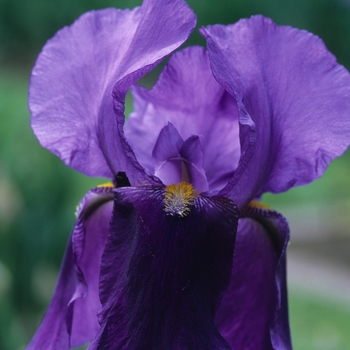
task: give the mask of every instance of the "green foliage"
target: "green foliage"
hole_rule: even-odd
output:
[[[303,294],[297,291],[292,291],[289,298],[290,312],[290,318],[292,331],[293,345],[295,350],[350,350],[350,335],[349,331],[350,307],[315,295]]]

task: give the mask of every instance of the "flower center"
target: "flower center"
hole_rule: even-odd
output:
[[[166,186],[166,190],[164,200],[163,199],[164,205],[164,210],[168,215],[175,216],[183,217],[187,216],[190,212],[191,208],[194,204],[194,199],[200,194],[195,190],[191,184],[184,181],[177,184],[173,184]]]

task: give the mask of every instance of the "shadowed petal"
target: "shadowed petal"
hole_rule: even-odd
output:
[[[235,99],[226,92],[217,82],[212,75],[207,54],[203,48],[197,47],[192,47],[176,53],[172,56],[153,89],[149,91],[141,87],[134,87],[132,91],[134,98],[135,110],[130,116],[125,126],[125,135],[132,146],[138,159],[142,165],[149,169],[153,168],[151,153],[161,129],[170,122],[174,125],[184,140],[193,135],[199,135],[203,152],[203,165],[211,191],[216,191],[225,186],[231,177],[238,163],[240,152],[239,140],[238,113]]]
[[[205,172],[203,168],[203,153],[200,141],[199,136],[195,135],[190,136],[187,140],[183,141],[180,135],[172,123],[168,123],[160,132],[152,153],[152,159],[155,167],[154,174],[161,179],[162,183],[166,185],[175,184],[184,181],[191,183],[197,191],[202,192],[209,190]]]
[[[105,188],[101,186],[91,191],[85,201],[84,206],[81,206],[80,220],[76,225],[72,237],[75,265],[79,282],[74,295],[69,304],[72,320],[70,333],[71,337],[71,346],[77,346],[87,341],[92,341],[99,327],[96,315],[100,310],[101,306],[99,298],[99,273],[102,254],[106,244],[113,204],[111,195],[112,191],[112,187]]]
[[[287,221],[279,214],[272,211],[256,209],[250,209],[252,218],[240,219],[238,227],[232,276],[230,285],[222,301],[215,320],[220,332],[233,349],[254,350],[258,349],[271,350],[286,350],[291,349],[291,343],[289,330],[286,282],[286,250],[289,237],[289,231]]]
[[[111,188],[97,188],[90,191],[83,199],[79,206],[77,219],[66,251],[55,292],[48,310],[36,334],[26,350],[64,350],[93,340],[99,328],[97,314],[101,307],[98,291],[100,263],[102,255],[106,242],[110,218],[111,218],[112,204]]]
[[[188,216],[180,217],[165,215],[163,201],[165,193],[163,189],[138,189],[129,187],[116,191],[114,211],[111,226],[111,230],[102,260],[100,293],[103,310],[100,316],[101,328],[97,339],[90,349],[167,349],[171,350],[186,349],[201,350],[230,349],[215,327],[213,318],[222,296],[228,284],[231,273],[235,234],[238,217],[235,205],[228,199],[221,197],[197,197]]]
[[[186,168],[188,175],[189,181],[197,191],[202,192],[208,191],[208,184],[206,174],[203,168],[203,150],[200,139],[199,135],[192,135],[182,145],[180,153],[183,158],[187,160],[186,164]]]
[[[330,161],[344,152],[349,144],[350,132],[350,77],[345,68],[337,64],[334,56],[328,52],[322,41],[312,34],[285,26],[276,26],[272,21],[261,16],[256,16],[226,27],[219,25],[206,28],[202,32],[207,40],[209,55],[214,76],[231,95],[236,97],[240,115],[240,134],[242,154],[239,166],[230,184],[221,194],[229,194],[240,207],[245,206],[254,197],[266,191],[277,192],[284,191],[293,186],[305,184],[322,175]]]
[[[152,158],[155,169],[154,171],[155,175],[161,179],[163,183],[167,185],[174,183],[178,183],[182,180],[181,177],[182,173],[181,168],[182,167],[181,162],[180,150],[183,143],[183,140],[178,132],[170,122],[160,132],[152,152]]]
[[[154,67],[160,60],[184,42],[195,25],[195,18],[192,12],[182,0],[145,0],[142,7],[132,10],[123,10],[109,9],[89,12],[81,16],[72,26],[63,28],[45,46],[36,63],[31,79],[29,98],[29,105],[32,115],[32,127],[41,144],[57,155],[68,165],[88,175],[110,177],[120,171],[127,171],[130,179],[146,176],[123,137],[122,126],[124,122],[123,107],[118,108],[117,119],[113,107],[112,91],[114,85],[118,82],[119,97],[125,94],[128,88],[132,83]]]

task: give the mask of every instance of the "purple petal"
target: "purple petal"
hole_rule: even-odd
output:
[[[221,197],[197,197],[188,217],[177,217],[166,215],[163,208],[164,190],[151,188],[138,189],[129,187],[116,190],[115,204],[110,234],[102,260],[100,292],[103,311],[100,315],[101,328],[98,336],[91,349],[229,349],[227,344],[216,329],[213,318],[224,291],[228,284],[231,273],[234,242],[238,215],[235,205],[228,199]]]
[[[169,122],[160,132],[152,152],[152,158],[155,169],[154,174],[161,179],[164,184],[168,185],[174,183],[176,184],[182,181],[181,177],[182,175],[182,163],[180,154],[180,150],[183,143],[183,140],[178,132],[174,126]]]
[[[192,184],[195,189],[201,193],[209,190],[206,174],[203,168],[203,150],[201,144],[199,135],[192,135],[182,145],[180,153],[183,159],[188,160],[185,164],[188,175],[189,182]]]
[[[86,198],[84,204],[81,208],[81,222],[78,221],[72,236],[73,248],[75,260],[75,265],[79,281],[75,293],[70,302],[72,317],[71,329],[70,333],[71,337],[71,346],[77,346],[87,341],[92,341],[94,336],[99,328],[99,325],[96,316],[101,307],[99,296],[99,275],[101,259],[106,244],[113,204],[111,195],[112,191],[112,187],[101,187],[90,191],[90,198]]]
[[[89,12],[80,17],[72,26],[63,28],[45,46],[37,61],[31,77],[29,104],[32,115],[32,127],[41,144],[57,155],[68,165],[88,175],[110,177],[120,171],[126,171],[131,181],[138,177],[145,177],[144,172],[137,162],[123,135],[122,128],[124,121],[123,106],[117,107],[117,118],[113,109],[112,91],[114,84],[118,82],[114,92],[121,98],[119,102],[123,103],[126,91],[132,83],[155,66],[160,60],[184,42],[195,25],[195,18],[192,12],[182,0],[145,0],[143,6],[132,11],[111,9]]]
[[[153,150],[152,155],[153,162],[157,168],[165,161],[170,158],[180,157],[180,150],[183,143],[184,142],[180,135],[174,126],[169,122],[160,132]]]
[[[235,254],[231,282],[216,315],[216,324],[220,332],[233,349],[247,349],[286,350],[291,349],[291,343],[289,330],[286,281],[286,250],[289,237],[289,229],[286,220],[278,213],[271,211],[258,209],[248,215],[255,218],[245,218],[239,220],[235,250]]]
[[[293,186],[305,184],[322,175],[330,161],[344,152],[349,144],[350,132],[350,76],[344,68],[336,63],[335,57],[329,53],[321,40],[312,34],[285,26],[276,26],[272,21],[261,16],[256,16],[226,27],[219,25],[206,28],[202,32],[206,37],[213,74],[226,90],[237,99],[240,116],[240,133],[242,154],[239,166],[230,184],[222,193],[230,193],[230,197],[241,207],[249,203],[251,199],[267,191],[278,192],[284,191]]]
[[[211,191],[216,191],[225,186],[231,177],[237,165],[240,153],[238,119],[238,112],[235,99],[226,92],[216,81],[212,76],[207,53],[202,47],[192,47],[176,53],[172,56],[154,88],[150,91],[140,87],[136,87],[132,90],[135,101],[135,110],[129,118],[125,126],[125,135],[132,146],[140,163],[148,169],[152,170],[151,153],[161,129],[170,122],[174,125],[184,140],[193,135],[201,135],[201,144],[203,151],[203,165]]]
[[[46,314],[36,334],[26,350],[64,350],[93,340],[99,328],[97,314],[101,307],[98,288],[101,256],[106,243],[109,224],[111,218],[112,204],[111,188],[96,188],[88,193],[80,203],[77,221],[74,227],[67,249],[54,295]]]
[[[53,298],[42,322],[39,328],[31,341],[25,350],[60,350],[69,349],[69,336],[67,330],[65,319],[69,302],[74,293],[77,282],[77,277],[74,268],[74,258],[72,248],[72,243],[70,240],[68,245],[61,269],[57,286]]]
[[[205,172],[202,166],[203,164],[203,153],[200,141],[198,135],[193,135],[184,141],[174,126],[169,122],[160,132],[152,153],[152,158],[155,169],[154,174],[160,178],[164,185],[176,184],[182,181],[190,182],[198,192],[203,192],[208,190],[208,185]]]

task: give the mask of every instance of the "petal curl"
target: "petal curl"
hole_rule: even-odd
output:
[[[292,350],[289,330],[286,281],[286,251],[289,238],[289,230],[287,222],[281,215],[273,211],[258,209],[250,209],[249,218],[244,218],[239,220],[231,282],[226,292],[216,316],[216,324],[220,332],[233,349],[240,349],[253,350],[257,349],[272,350]]]
[[[136,161],[130,148],[124,139],[122,130],[117,131],[117,123],[121,129],[124,122],[123,105],[122,110],[118,109],[117,118],[114,110],[112,94],[114,85],[119,81],[118,90],[122,96],[132,83],[150,70],[164,57],[184,42],[195,25],[195,16],[182,0],[145,0],[142,7],[131,10],[123,10],[109,9],[89,12],[83,15],[69,27],[63,28],[48,42],[39,56],[32,73],[29,96],[29,105],[32,115],[32,127],[41,144],[57,155],[68,165],[88,175],[110,177],[120,171],[127,171],[131,179],[135,175],[146,176]]]
[[[201,138],[197,135],[193,135],[183,142],[180,155],[187,160],[186,165],[189,181],[193,186],[196,190],[202,193],[208,191],[208,184],[206,174],[203,168],[203,150],[202,145],[200,140]]]
[[[174,126],[170,123],[161,130],[153,149],[152,156],[153,163],[155,167],[155,175],[161,179],[162,183],[166,185],[175,184],[184,181],[191,183],[196,190],[200,192],[208,191],[208,185],[204,169],[203,168],[203,153],[200,141],[199,136],[193,135],[184,141]]]
[[[184,140],[193,135],[201,135],[201,144],[203,151],[203,165],[211,191],[217,191],[226,185],[237,165],[240,153],[239,139],[238,112],[235,99],[226,92],[216,81],[212,76],[207,53],[202,47],[190,47],[180,52],[176,52],[170,59],[154,88],[149,91],[141,87],[134,87],[132,91],[134,98],[135,109],[125,124],[125,135],[132,146],[140,163],[148,169],[153,169],[151,153],[161,129],[170,122],[174,125]],[[142,144],[138,141],[142,139]]]
[[[165,185],[168,185],[174,183],[178,183],[182,181],[181,174],[181,159],[180,152],[183,140],[178,132],[174,126],[169,122],[160,132],[152,152],[152,158],[154,166],[154,172],[156,176],[160,178]]]
[[[90,348],[94,349],[192,349],[196,350],[230,349],[216,329],[213,320],[217,307],[228,284],[231,273],[234,243],[238,214],[236,206],[228,199],[221,197],[197,197],[189,214],[185,217],[177,217],[166,215],[163,202],[164,196],[164,189],[147,188],[139,189],[130,187],[117,190],[110,234],[102,260],[100,293],[103,310],[100,316],[101,327],[98,337]]]
[[[79,205],[77,220],[71,235],[61,269],[57,285],[51,303],[37,332],[28,346],[26,350],[62,350],[77,346],[93,340],[99,328],[97,314],[101,307],[98,288],[101,257],[106,243],[112,209],[113,197],[111,188],[97,188],[88,192]]]
[[[240,207],[245,206],[255,197],[267,191],[276,192],[284,191],[293,186],[306,184],[322,175],[330,161],[344,152],[349,145],[350,133],[350,76],[344,67],[338,65],[335,58],[326,48],[323,42],[317,37],[309,33],[286,26],[277,26],[272,21],[261,16],[255,16],[225,27],[218,25],[205,28],[201,33],[206,37],[213,74],[223,87],[236,98],[240,114],[240,133],[242,153],[239,166],[231,182],[222,194],[229,194]]]

